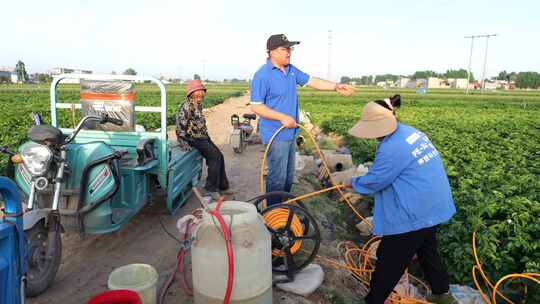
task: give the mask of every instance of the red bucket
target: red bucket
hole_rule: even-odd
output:
[[[98,295],[91,299],[87,304],[142,304],[142,301],[137,293],[133,291],[127,290],[111,290],[113,291],[108,291]]]

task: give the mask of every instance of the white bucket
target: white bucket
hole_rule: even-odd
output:
[[[144,304],[156,304],[157,300],[157,291],[156,286],[158,279],[158,273],[152,266],[145,264],[130,264],[115,269],[114,271],[110,273],[108,280],[108,288],[111,290],[125,289],[134,291],[138,293],[141,299]]]

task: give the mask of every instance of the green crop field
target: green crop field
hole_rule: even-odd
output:
[[[8,145],[14,149],[26,140],[26,133],[33,123],[31,113],[36,112],[40,113],[46,122],[50,122],[50,85],[0,85],[0,146]],[[216,85],[208,85],[207,95],[204,106],[208,107],[220,103],[225,99],[232,96],[241,96],[248,87],[244,85]],[[160,104],[160,91],[156,85],[148,84],[136,84],[137,96],[137,105],[156,106]],[[167,116],[169,125],[174,125],[175,113],[178,106],[184,99],[185,87],[180,85],[167,85],[167,95],[168,105]],[[59,85],[58,101],[68,103],[79,103],[80,86],[75,84],[63,84]],[[160,128],[160,118],[158,113],[138,113],[136,117],[137,124],[142,124],[148,129]],[[60,126],[71,127],[79,121],[80,117],[79,109],[72,114],[71,110],[58,109]],[[4,175],[6,171],[7,158],[0,154],[0,174]]]
[[[497,279],[508,273],[540,272],[540,91],[493,92],[484,94],[477,92],[467,97],[463,91],[449,90],[432,90],[426,95],[420,95],[411,90],[388,90],[369,88],[360,88],[354,97],[344,97],[331,93],[302,89],[300,95],[301,108],[310,113],[313,120],[326,132],[334,132],[345,136],[345,141],[357,162],[372,160],[375,152],[375,141],[358,140],[347,135],[348,129],[359,119],[362,107],[366,102],[391,96],[395,93],[402,93],[402,108],[397,111],[398,119],[403,123],[411,125],[426,133],[437,147],[443,158],[453,191],[453,195],[458,211],[449,224],[442,226],[440,237],[443,257],[454,282],[470,283],[473,260],[471,242],[473,229],[478,229],[479,255],[491,278]]]
[[[347,131],[359,118],[362,106],[367,102],[400,93],[402,97],[402,108],[397,111],[400,122],[411,125],[426,133],[437,147],[444,160],[458,211],[450,223],[442,226],[440,236],[441,250],[453,282],[470,283],[473,262],[471,240],[473,230],[478,229],[479,254],[490,277],[497,279],[508,273],[540,272],[540,91],[488,92],[484,95],[476,91],[466,97],[463,91],[451,90],[431,90],[425,95],[416,94],[413,90],[382,89],[370,87],[361,87],[354,97],[342,97],[333,92],[320,92],[309,89],[300,89],[300,107],[311,114],[312,120],[326,132],[334,132],[345,136],[345,142],[352,152],[355,160],[361,162],[372,160],[375,152],[375,142],[354,139],[347,135]],[[31,111],[40,112],[45,120],[49,122],[49,87],[42,85],[0,85],[0,144],[15,147],[25,141],[27,129],[32,125]],[[227,97],[240,95],[248,88],[244,85],[210,85],[205,107],[221,102]],[[159,90],[154,86],[143,84],[136,87],[138,93],[137,102],[141,105],[159,105]],[[186,89],[178,85],[168,85],[168,124],[174,124],[174,113]],[[79,102],[79,85],[62,85],[59,98],[63,102]],[[136,122],[152,129],[159,127],[159,116],[143,112]],[[64,126],[71,126],[74,120],[69,110],[60,110],[60,120]],[[5,173],[6,156],[0,156],[0,170]],[[529,293],[538,296],[538,292],[530,289]],[[79,116],[77,112],[75,122]]]

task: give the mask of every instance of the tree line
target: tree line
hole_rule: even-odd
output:
[[[404,75],[386,74],[371,76],[350,77],[346,76],[341,76],[341,83],[348,83],[353,81],[361,85],[373,85],[381,81],[392,81],[394,82],[401,78],[420,79],[426,79],[430,77],[447,78],[467,78],[467,70],[463,69],[455,70],[450,69],[443,73],[438,73],[432,70],[418,71],[411,75]],[[471,72],[471,81],[474,81],[474,77]]]
[[[426,79],[430,77],[435,77],[447,79],[454,78],[467,78],[467,70],[463,69],[455,70],[450,69],[443,73],[438,73],[431,70],[417,71],[411,75],[402,75],[388,74],[374,75],[356,77],[342,76],[340,82],[345,83],[355,82],[360,85],[374,85],[381,81],[392,81],[394,82],[403,77],[413,79],[411,80],[420,79]],[[491,78],[491,80],[501,80],[511,82],[515,82],[516,87],[521,88],[527,88],[536,89],[540,88],[540,73],[532,71],[520,72],[508,72],[505,70],[500,72],[497,76]],[[471,72],[470,79],[471,83],[476,80]]]
[[[513,72],[508,72],[505,70],[500,72],[496,78],[497,80],[514,81],[516,85],[516,87],[521,88],[529,88],[536,89],[540,88],[540,73],[532,71],[520,72],[519,73]]]

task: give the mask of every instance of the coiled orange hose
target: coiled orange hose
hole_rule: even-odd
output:
[[[288,220],[290,210],[285,208],[277,208],[272,210],[271,210],[263,215],[266,224],[273,229],[276,230],[285,228]],[[291,223],[291,231],[293,232],[294,236],[299,237],[304,235],[304,229],[299,219],[295,214],[294,214]],[[301,247],[302,241],[297,239],[290,250],[293,255],[298,252]],[[271,253],[275,256],[285,256],[285,252],[281,250],[277,249],[273,249]]]

